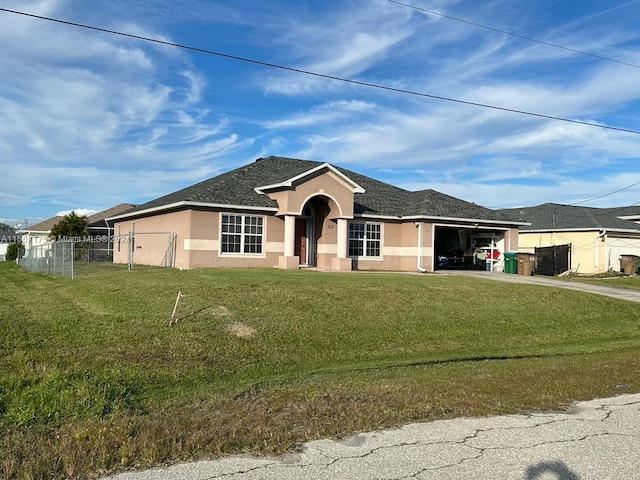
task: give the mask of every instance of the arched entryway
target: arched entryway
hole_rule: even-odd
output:
[[[308,200],[305,204],[300,215],[296,217],[295,226],[294,255],[299,257],[300,267],[313,267],[317,266],[318,260],[318,245],[319,239],[323,239],[326,220],[330,216],[331,212],[330,199],[322,196],[315,196]]]

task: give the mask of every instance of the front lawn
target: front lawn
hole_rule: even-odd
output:
[[[70,280],[25,272],[10,263],[0,264],[0,432],[0,477],[5,478],[84,477],[116,470],[245,452],[278,454],[306,440],[434,419],[556,408],[573,400],[640,391],[640,316],[637,304],[573,291],[452,276],[369,273],[332,274],[309,271],[247,270],[106,269],[95,274]],[[177,308],[177,324],[168,326],[179,290],[184,295]]]
[[[607,286],[618,288],[640,289],[640,275],[625,275],[616,273],[611,275],[597,276],[590,277],[584,276],[570,277],[570,279],[591,283],[595,283]]]

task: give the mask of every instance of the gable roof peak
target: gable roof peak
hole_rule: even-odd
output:
[[[317,165],[308,170],[286,179],[280,182],[268,185],[258,186],[253,189],[260,194],[264,194],[269,190],[274,190],[287,188],[291,188],[293,184],[305,178],[313,175],[323,170],[327,170],[332,172],[352,187],[353,193],[364,193],[366,190],[359,185],[345,174],[331,164],[325,162]]]

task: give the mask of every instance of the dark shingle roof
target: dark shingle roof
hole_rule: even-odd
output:
[[[257,193],[254,188],[280,183],[302,174],[325,163],[323,162],[270,156],[156,199],[141,205],[127,212],[127,214],[163,207],[182,202],[269,208],[277,208],[277,203],[266,195]],[[502,213],[431,190],[411,192],[340,167],[333,166],[339,171],[364,189],[365,193],[356,193],[354,197],[354,213],[397,217],[408,216],[425,216],[451,218],[469,218],[483,220],[514,222],[518,221]]]
[[[267,196],[256,192],[254,188],[281,182],[307,171],[322,164],[321,162],[291,159],[280,157],[269,157],[265,159],[259,159],[255,162],[198,183],[140,205],[133,209],[129,213],[165,206],[180,202],[188,202],[255,207],[277,208],[277,204]]]
[[[469,202],[430,189],[410,193],[409,204],[405,207],[406,215],[422,215],[428,213],[429,216],[452,218],[463,218],[479,220],[486,220],[510,222],[517,222],[518,220],[506,213],[494,210]]]
[[[636,205],[634,206],[627,206],[607,208],[603,210],[605,210],[609,213],[618,217],[636,217],[640,218],[640,205]]]
[[[574,230],[578,229],[595,230],[634,230],[640,232],[640,225],[630,221],[620,219],[612,209],[575,206],[550,203],[546,203],[538,206],[501,210],[517,215],[520,220],[531,223],[531,225],[521,227],[521,231],[534,230]]]

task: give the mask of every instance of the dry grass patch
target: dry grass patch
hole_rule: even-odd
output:
[[[254,337],[257,333],[255,329],[245,324],[241,323],[234,323],[228,327],[228,331],[233,335],[240,338],[250,338]]]

